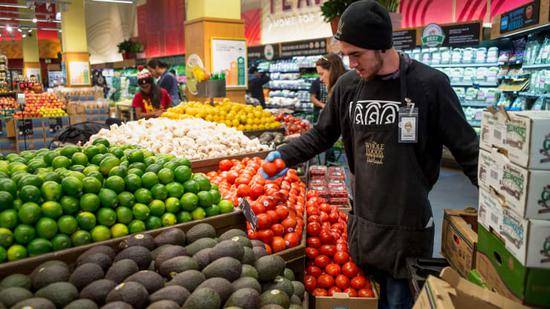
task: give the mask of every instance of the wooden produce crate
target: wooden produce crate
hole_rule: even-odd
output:
[[[216,171],[218,168],[219,162],[225,159],[235,159],[240,160],[246,157],[253,157],[257,156],[264,159],[271,150],[268,151],[265,151],[238,155],[209,159],[192,161],[192,165],[191,168],[194,173],[199,172],[206,173],[212,171]]]
[[[250,138],[258,137],[262,134],[266,132],[278,132],[283,134],[285,133],[285,129],[282,125],[281,127],[275,129],[259,130],[247,131],[243,131],[244,134]]]

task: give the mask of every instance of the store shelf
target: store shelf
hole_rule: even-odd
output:
[[[523,65],[522,68],[525,69],[550,69],[550,63],[545,63],[547,64],[539,64]]]
[[[487,82],[458,82],[454,83],[451,83],[451,86],[454,87],[497,87],[498,85],[498,83],[494,82],[495,83]]]
[[[307,91],[310,89],[308,88],[293,88],[277,87],[265,87],[271,90],[281,90],[298,91]]]
[[[468,123],[473,127],[480,127],[481,123],[481,121],[479,120],[468,120]]]
[[[483,101],[461,101],[461,105],[463,106],[472,107],[486,107],[490,106],[495,104],[494,103],[490,103]]]
[[[429,66],[436,68],[444,68],[463,67],[486,67],[499,66],[499,63],[473,63],[471,64],[432,64]]]
[[[550,94],[548,93],[544,94],[540,94],[528,92],[518,92],[517,94],[521,96],[534,97],[550,98]]]

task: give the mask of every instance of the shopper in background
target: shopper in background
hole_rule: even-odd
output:
[[[351,71],[342,76],[335,85],[317,124],[307,133],[268,155],[268,162],[280,156],[288,167],[303,162],[328,149],[341,135],[351,171],[355,177],[353,210],[348,217],[348,246],[353,260],[368,274],[373,274],[381,286],[380,308],[410,308],[413,302],[409,287],[409,274],[406,268],[406,258],[419,257],[432,257],[434,234],[434,222],[428,195],[439,176],[443,145],[447,146],[473,184],[477,186],[477,164],[479,144],[476,134],[466,120],[458,99],[451,87],[448,77],[443,73],[397,52],[392,46],[392,25],[388,12],[374,0],[360,0],[350,5],[341,17],[335,38],[339,41],[343,54],[349,56]]]
[[[343,63],[341,57],[333,53],[331,53],[326,56],[323,56],[316,61],[316,70],[320,77],[313,81],[310,89],[311,99],[314,105],[314,122],[316,122],[320,112],[325,106],[328,96],[339,77],[343,75],[346,71]]]
[[[263,86],[270,81],[270,77],[266,74],[264,72],[260,72],[256,66],[252,66],[249,70],[249,74],[248,89],[250,96],[256,99],[260,102],[261,106],[265,108],[265,99],[263,91]]]
[[[171,99],[167,91],[155,84],[153,76],[148,70],[142,70],[138,75],[138,84],[140,88],[140,91],[136,93],[133,99],[132,106],[135,109],[138,119],[143,118],[153,118],[158,117],[171,106]]]
[[[152,59],[147,63],[147,67],[149,71],[153,74],[154,78],[158,79],[157,84],[168,92],[172,100],[173,107],[179,104],[181,100],[179,95],[178,84],[176,77],[168,71],[168,65],[165,63],[157,59]]]

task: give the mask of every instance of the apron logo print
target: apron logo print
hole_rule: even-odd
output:
[[[392,124],[396,121],[400,102],[390,101],[366,100],[364,101],[358,101],[353,111],[351,110],[354,105],[350,103],[350,116],[356,125],[383,125]]]
[[[370,163],[378,165],[383,165],[384,163],[384,144],[380,144],[375,142],[367,142],[365,145],[366,151],[366,155],[367,163]]]

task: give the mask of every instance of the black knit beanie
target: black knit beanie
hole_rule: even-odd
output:
[[[348,43],[361,48],[373,50],[386,50],[391,48],[393,44],[392,39],[392,24],[387,10],[375,0],[361,0],[351,4],[343,13],[340,19],[337,32],[334,37],[338,40]]]

